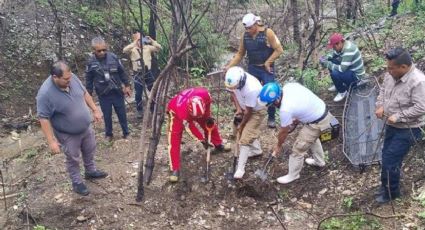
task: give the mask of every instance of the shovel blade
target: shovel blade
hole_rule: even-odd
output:
[[[259,169],[255,171],[255,175],[263,181],[263,182],[266,181],[268,176],[267,173],[262,170]]]

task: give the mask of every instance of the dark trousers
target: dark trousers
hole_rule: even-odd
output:
[[[146,86],[148,90],[151,90],[155,81],[155,79],[151,71],[150,70],[145,73],[145,77],[141,77],[142,73],[139,72],[134,75],[134,85],[135,93],[136,107],[137,111],[143,112],[143,100],[142,102],[144,87]]]
[[[385,135],[384,144],[382,152],[381,186],[386,190],[385,196],[389,197],[388,188],[389,184],[389,190],[391,194],[391,197],[398,197],[400,194],[400,188],[399,184],[400,180],[400,171],[402,164],[403,159],[410,149],[410,147],[414,144],[416,140],[420,139],[422,134],[419,128],[404,129],[398,128],[393,127],[388,125],[385,131]]]
[[[274,71],[271,73],[265,70],[264,66],[248,65],[248,73],[254,76],[260,81],[262,85],[266,84],[270,82],[274,82],[275,80],[275,76]],[[275,119],[276,107],[273,105],[272,105],[268,107],[268,120],[270,120],[274,121]]]
[[[72,183],[77,184],[82,183],[82,179],[80,173],[80,167],[79,163],[80,159],[80,151],[82,157],[84,166],[85,168],[85,172],[92,172],[96,171],[94,160],[94,156],[96,149],[95,133],[92,127],[89,127],[87,130],[80,134],[72,134],[62,133],[55,130],[55,135],[61,145],[61,148],[64,153],[66,157],[66,167],[69,175],[71,179]]]
[[[392,4],[392,8],[391,15],[393,16],[397,14],[397,12],[400,2],[400,0],[393,0]]]
[[[337,70],[332,70],[331,72],[330,70],[330,75],[334,84],[336,88],[339,93],[343,93],[349,89],[350,85],[354,85],[357,83],[358,79],[354,71],[348,70],[341,72]],[[335,64],[340,65],[341,62],[335,59],[328,60]]]
[[[105,95],[99,96],[99,101],[100,105],[103,115],[105,126],[105,136],[113,136],[112,119],[112,107],[113,107],[118,117],[119,122],[122,129],[123,136],[128,136],[129,132],[126,114],[124,95],[117,91],[114,90],[109,93]]]

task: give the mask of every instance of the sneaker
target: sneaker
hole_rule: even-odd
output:
[[[234,179],[242,179],[243,175],[244,175],[245,171],[241,170],[238,169],[238,171],[237,169],[234,175]]]
[[[333,100],[335,102],[339,102],[343,100],[346,96],[347,95],[347,91],[346,91],[342,93],[338,93]]]
[[[173,182],[178,182],[179,178],[179,172],[178,170],[174,170],[169,177],[169,181],[175,183]]]
[[[130,134],[131,133],[126,133],[128,134],[125,134],[121,137],[124,139],[128,139],[128,138]]]
[[[91,172],[86,172],[85,174],[85,178],[88,179],[99,179],[107,177],[108,175],[107,173],[99,170]]]
[[[276,128],[276,125],[274,120],[268,120],[267,124],[269,128]]]
[[[89,191],[84,183],[78,183],[80,184],[72,183],[73,191],[78,194],[83,196],[87,196],[89,193]]]
[[[143,117],[143,111],[141,111],[137,110],[136,113],[136,118],[138,119],[142,119]]]
[[[287,174],[287,175],[277,178],[277,182],[281,184],[287,184],[292,182],[298,179],[299,179],[300,175],[299,174],[296,176],[292,176],[294,175]]]
[[[332,86],[328,88],[328,91],[332,92],[336,92],[337,89],[336,89],[335,85],[332,85]]]
[[[321,164],[316,161],[315,159],[311,158],[306,158],[305,160],[306,164],[313,166],[322,167],[326,166],[324,165],[326,164]]]

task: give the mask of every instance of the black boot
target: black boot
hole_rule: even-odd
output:
[[[99,179],[107,177],[108,175],[107,173],[99,170],[91,172],[86,172],[85,174],[85,178],[88,179]]]
[[[400,197],[400,193],[399,192],[395,192],[391,193],[391,196],[389,196],[388,192],[383,192],[385,193],[378,195],[380,196],[377,196],[375,200],[380,204],[383,204]]]
[[[375,197],[376,196],[379,196],[385,194],[386,192],[386,188],[385,187],[381,185],[378,190],[374,192]]]
[[[78,184],[74,183],[72,184],[73,190],[74,192],[78,194],[83,196],[87,196],[89,193],[89,191],[84,183],[80,183]]]

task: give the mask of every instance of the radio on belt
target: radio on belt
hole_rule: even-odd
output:
[[[323,130],[320,136],[320,141],[322,142],[326,142],[336,138],[338,138],[340,130],[340,125],[338,121],[335,117],[333,117],[330,122],[330,128]]]

